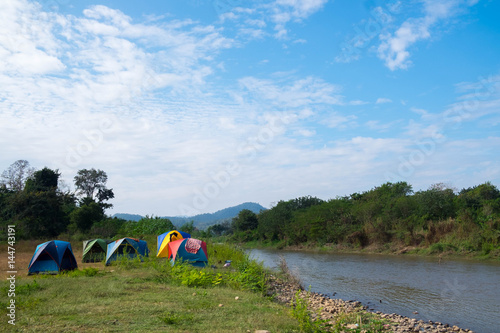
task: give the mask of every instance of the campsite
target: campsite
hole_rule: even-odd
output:
[[[0,332],[302,332],[489,333],[500,332],[500,140],[500,1],[421,0],[409,1],[258,0],[162,1],[113,0],[0,0],[0,253],[0,292]]]
[[[46,167],[27,180],[25,189],[16,191],[5,188],[2,193],[7,238],[8,254],[0,259],[0,264],[15,269],[15,275],[4,274],[0,287],[10,296],[0,304],[4,315],[15,316],[15,331],[92,331],[251,332],[263,329],[273,332],[343,332],[351,325],[374,332],[395,331],[396,324],[392,318],[367,311],[362,305],[348,303],[324,311],[322,304],[330,301],[320,297],[313,307],[309,293],[295,293],[286,283],[276,282],[276,278],[293,281],[284,265],[279,272],[266,270],[262,264],[250,259],[239,246],[243,244],[264,245],[285,248],[318,247],[327,251],[398,251],[413,244],[414,253],[440,255],[449,248],[458,254],[498,257],[498,243],[492,231],[498,228],[496,217],[500,193],[495,185],[486,183],[464,191],[457,195],[450,191],[437,189],[411,194],[411,186],[405,182],[387,183],[363,193],[326,201],[310,196],[278,202],[275,207],[256,213],[244,208],[233,219],[199,230],[190,221],[177,228],[169,219],[156,216],[147,216],[135,221],[108,216],[104,213],[112,193],[105,188],[105,182],[95,183],[104,189],[93,197],[83,193],[78,200],[73,194],[57,191],[59,173]],[[439,209],[434,220],[426,220],[433,207],[426,204],[438,194],[441,201],[449,204],[449,216]],[[412,215],[410,230],[398,207],[402,203],[423,216]],[[473,219],[464,222],[453,214],[483,218],[486,213],[492,220],[480,228]],[[14,325],[4,320],[0,325],[0,331],[11,331]],[[384,230],[371,222],[389,223]],[[100,171],[83,169],[78,173],[85,174]],[[59,217],[57,225],[52,222],[54,215]],[[48,208],[39,213],[37,207]],[[397,323],[399,330],[405,326]]]
[[[177,263],[173,265],[165,258],[157,258],[154,252],[141,260],[122,257],[110,265],[99,262],[82,263],[83,248],[72,241],[74,256],[79,268],[57,274],[42,274],[28,275],[28,267],[38,241],[30,240],[16,243],[16,263],[18,271],[16,277],[16,326],[10,326],[5,319],[0,322],[0,331],[100,332],[113,331],[226,332],[266,329],[276,332],[297,331],[297,321],[290,316],[287,308],[263,297],[264,277],[263,268],[255,262],[251,262],[243,253],[226,244],[207,244],[211,264],[218,267],[198,268],[188,264]],[[229,257],[234,264],[231,270],[222,269],[223,261]],[[154,248],[156,237],[144,237],[150,247]],[[6,300],[2,299],[2,308],[5,317]],[[3,270],[2,288],[7,289]],[[0,263],[5,266],[5,257]]]
[[[125,237],[114,240],[86,240],[82,242],[84,246],[71,246],[70,242],[58,240],[39,243],[35,240],[22,240],[16,244],[16,265],[18,270],[15,279],[15,307],[16,325],[11,325],[6,321],[0,322],[0,331],[101,332],[131,331],[174,332],[256,332],[260,330],[272,332],[316,332],[325,331],[340,332],[350,325],[357,323],[375,332],[386,332],[391,322],[364,310],[362,306],[346,304],[339,306],[334,314],[326,314],[330,319],[312,321],[311,311],[321,311],[319,306],[314,310],[308,310],[307,299],[314,300],[313,306],[318,306],[317,294],[302,291],[299,296],[300,285],[287,270],[286,265],[279,271],[269,271],[260,263],[250,259],[244,251],[229,243],[197,240],[184,233],[187,238],[177,239],[168,242],[169,253],[165,258],[159,255],[165,236],[144,235],[143,240]],[[102,260],[84,260],[84,255],[90,252],[89,247],[107,245],[108,252]],[[37,272],[28,272],[39,257],[48,268]],[[54,265],[47,263],[54,259],[60,271],[49,271]],[[149,252],[148,246],[153,248],[155,241],[159,241],[156,252]],[[7,303],[2,301],[2,309],[6,315]],[[2,282],[2,289],[8,290],[8,282]],[[329,324],[334,317],[336,321],[335,327]],[[61,265],[65,260],[73,265]],[[7,264],[2,257],[0,264]],[[61,255],[58,262],[58,250]]]

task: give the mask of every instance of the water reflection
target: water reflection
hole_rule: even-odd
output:
[[[418,319],[438,321],[474,330],[478,332],[500,332],[500,312],[496,304],[500,298],[500,263],[475,262],[463,260],[445,260],[440,262],[435,258],[375,255],[335,254],[292,252],[265,250],[252,250],[250,255],[270,267],[278,267],[279,255],[283,256],[292,272],[299,276],[304,286],[312,286],[310,290],[346,300],[357,300],[377,311],[396,313]]]

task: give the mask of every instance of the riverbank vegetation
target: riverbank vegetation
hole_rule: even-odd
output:
[[[274,246],[278,248],[302,248],[307,247],[338,250],[359,250],[432,254],[455,253],[494,258],[500,258],[500,191],[489,182],[457,192],[443,184],[432,185],[428,190],[413,192],[412,186],[405,182],[392,183],[388,182],[363,193],[357,193],[325,201],[317,198],[308,196],[280,202],[270,209],[256,214],[244,210],[232,221],[231,225],[221,226],[213,226],[210,232],[228,235],[232,241]]]
[[[386,183],[367,191],[327,200],[307,196],[279,202],[272,207],[257,214],[249,210],[243,210],[230,222],[213,225],[204,230],[197,230],[192,222],[175,227],[169,219],[152,216],[148,216],[137,222],[107,217],[104,211],[112,206],[108,201],[114,198],[114,191],[106,187],[107,175],[103,170],[87,169],[79,170],[74,178],[75,191],[71,192],[59,179],[60,172],[46,168],[37,171],[30,167],[27,161],[19,160],[2,173],[0,184],[0,240],[6,240],[8,225],[15,225],[17,239],[62,238],[80,241],[91,238],[143,237],[175,229],[188,232],[199,238],[223,237],[233,242],[271,246],[279,248],[312,248],[339,251],[402,252],[438,255],[451,253],[486,258],[500,258],[500,192],[496,186],[489,182],[458,191],[443,184],[435,184],[426,190],[414,192],[411,185],[405,182]]]

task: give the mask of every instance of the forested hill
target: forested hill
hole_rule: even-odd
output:
[[[143,216],[136,214],[135,214],[117,213],[112,216],[114,219],[114,217],[122,219],[129,221],[138,221],[142,219],[143,217]]]
[[[179,227],[188,222],[193,221],[193,225],[199,229],[203,229],[211,225],[221,223],[227,220],[230,220],[238,215],[241,210],[246,209],[258,214],[261,210],[266,210],[266,208],[257,203],[247,202],[236,206],[226,208],[213,213],[198,214],[190,217],[168,216],[161,217],[170,220],[175,226]],[[113,217],[121,218],[127,220],[138,221],[144,216],[132,214],[124,214],[118,213],[113,215]]]

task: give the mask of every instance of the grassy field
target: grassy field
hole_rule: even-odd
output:
[[[290,314],[289,308],[278,304],[263,296],[263,275],[258,264],[249,263],[242,253],[222,244],[211,244],[210,263],[219,268],[196,269],[186,265],[171,266],[167,261],[154,258],[141,262],[137,260],[119,261],[116,265],[106,266],[102,263],[81,264],[82,248],[72,241],[74,253],[79,265],[78,271],[57,275],[43,275],[27,276],[27,267],[37,244],[44,241],[23,241],[16,244],[16,297],[16,326],[8,324],[7,307],[10,298],[2,296],[0,332],[68,332],[144,332],[244,332],[264,329],[273,332],[299,332],[298,322]],[[1,295],[7,295],[9,289],[6,271],[2,270]],[[3,243],[0,264],[7,268],[6,245]],[[232,269],[222,268],[223,259],[233,260]]]

